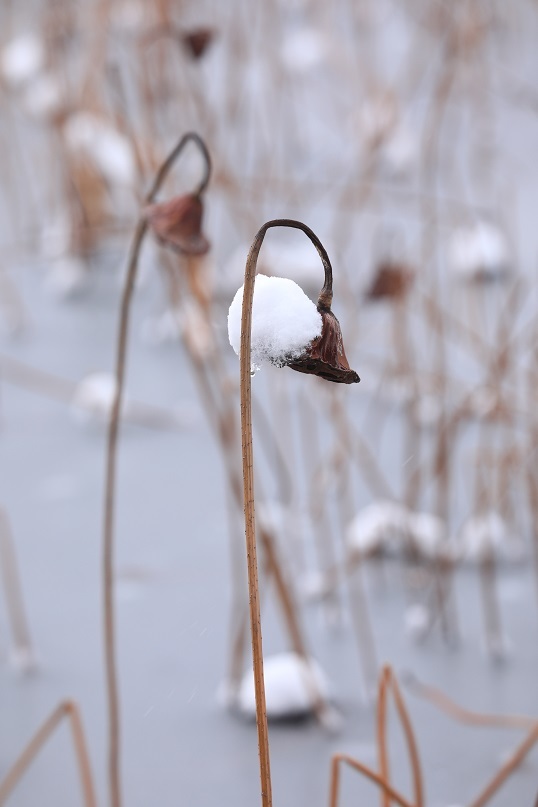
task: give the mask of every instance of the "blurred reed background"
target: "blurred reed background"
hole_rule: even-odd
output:
[[[485,787],[528,729],[530,738],[519,763],[536,740],[538,535],[537,290],[538,7],[530,0],[445,2],[369,0],[251,2],[4,0],[0,9],[0,442],[2,449],[0,515],[0,783],[0,801],[19,807],[83,803],[67,728],[53,734],[24,773],[11,768],[34,733],[66,697],[76,703],[63,712],[74,728],[86,804],[108,804],[107,728],[102,629],[101,547],[106,429],[117,388],[114,371],[119,305],[132,233],[157,170],[182,134],[195,131],[207,145],[212,164],[202,226],[211,248],[205,254],[172,253],[148,234],[142,249],[130,327],[117,478],[115,593],[121,727],[121,773],[124,805],[250,804],[259,798],[248,627],[239,418],[239,366],[227,336],[227,312],[243,276],[248,247],[264,220],[298,218],[314,229],[328,250],[334,269],[335,310],[345,334],[346,354],[362,382],[350,388],[268,367],[253,376],[258,534],[275,805],[328,804],[331,754],[340,753],[378,769],[380,708],[393,678],[385,669],[380,699],[376,685],[385,662],[399,677],[417,735],[428,806],[532,805],[538,789],[537,751],[496,789]],[[270,231],[260,252],[259,271],[294,279],[314,301],[324,280],[315,248],[298,232]],[[190,142],[158,193],[159,201],[193,191],[204,174],[204,154]],[[462,727],[431,707],[442,695],[418,684],[420,678],[470,710],[506,715]],[[411,791],[406,751],[390,718],[391,782],[402,793]],[[344,773],[339,804],[374,804],[380,797],[366,777]],[[79,709],[88,750],[80,745]]]

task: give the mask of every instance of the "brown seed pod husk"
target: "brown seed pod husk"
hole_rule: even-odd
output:
[[[409,290],[414,277],[413,271],[403,264],[390,262],[384,262],[379,265],[375,276],[371,285],[365,295],[367,300],[372,301],[387,299],[403,299]]]
[[[309,374],[313,374],[331,382],[350,384],[359,382],[360,378],[356,372],[350,368],[345,352],[340,325],[338,320],[329,308],[318,306],[318,310],[322,317],[322,333],[306,349],[303,355],[286,365],[292,369]]]
[[[169,247],[180,254],[191,255],[201,255],[207,253],[210,247],[209,242],[202,231],[203,205],[201,197],[195,194],[187,194],[182,196],[175,197],[167,202],[153,204],[146,207],[144,213],[150,229],[162,245]]]
[[[214,30],[210,28],[200,27],[183,33],[181,38],[183,44],[189,55],[196,60],[201,59],[214,38]]]

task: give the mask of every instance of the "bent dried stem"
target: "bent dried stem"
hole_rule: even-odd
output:
[[[115,373],[116,387],[109,420],[107,438],[102,567],[103,574],[105,662],[108,715],[108,769],[111,807],[121,807],[120,752],[120,727],[115,638],[113,587],[114,525],[116,465],[119,424],[123,397],[127,345],[131,302],[135,284],[140,251],[147,228],[147,221],[141,216],[136,227],[129,255],[127,271],[121,300],[116,353]],[[145,202],[151,204],[174,163],[188,142],[195,141],[205,157],[205,173],[198,187],[198,194],[205,190],[210,177],[211,163],[206,146],[197,134],[190,132],[184,135],[158,170]]]
[[[383,779],[389,783],[389,766],[386,736],[387,696],[389,689],[391,689],[402,727],[404,731],[412,769],[414,796],[414,803],[416,807],[423,807],[424,801],[421,769],[418,749],[411,722],[396,678],[390,666],[384,666],[380,677],[379,686],[377,720],[377,732],[380,772]],[[390,807],[391,800],[384,791],[381,802],[382,807]]]
[[[302,230],[311,240],[321,258],[325,273],[325,281],[317,305],[329,310],[332,300],[332,268],[327,253],[316,235],[305,225],[295,220],[281,219],[268,221],[258,231],[248,254],[245,269],[241,327],[240,372],[241,422],[243,467],[245,526],[249,595],[249,601],[255,692],[262,803],[263,807],[272,807],[272,797],[268,732],[263,671],[263,656],[257,558],[254,498],[254,477],[252,427],[251,361],[251,336],[254,287],[258,256],[267,230],[278,225]]]
[[[80,779],[84,803],[85,807],[96,807],[97,803],[83,726],[79,710],[75,702],[69,701],[63,701],[53,712],[34,735],[4,778],[0,783],[0,804],[4,804],[6,800],[38,753],[65,717],[69,721],[72,733],[72,738],[78,765]]]
[[[348,755],[342,754],[337,754],[332,757],[331,768],[330,797],[330,807],[338,807],[340,763],[345,763],[365,776],[377,785],[385,796],[391,799],[402,807],[416,807],[416,805],[408,801],[395,790],[382,776]]]

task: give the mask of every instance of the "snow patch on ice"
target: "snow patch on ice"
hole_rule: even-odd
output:
[[[264,659],[264,669],[267,717],[275,719],[291,718],[311,713],[314,707],[313,688],[325,699],[329,697],[329,686],[325,675],[316,661],[311,658],[307,662],[294,652],[272,655]],[[249,670],[242,679],[238,694],[237,706],[244,715],[253,718],[255,714],[255,696],[253,671]],[[309,677],[314,687],[308,685]]]

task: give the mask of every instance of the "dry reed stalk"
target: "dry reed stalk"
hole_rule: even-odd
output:
[[[363,764],[346,754],[336,754],[332,757],[331,766],[330,795],[329,802],[329,807],[338,807],[339,799],[340,769],[340,763],[345,763],[369,779],[381,789],[382,793],[395,802],[401,807],[416,807],[416,805],[406,799],[393,788],[382,776]]]
[[[31,665],[33,658],[33,651],[23,597],[10,522],[6,511],[0,507],[0,574],[2,578],[8,614],[10,621],[16,653],[27,659]]]
[[[381,790],[381,807],[389,807],[393,801],[402,807],[423,807],[424,803],[422,775],[418,749],[411,721],[395,676],[390,666],[385,665],[379,677],[377,713],[377,744],[380,767],[379,774],[348,755],[340,754],[333,755],[331,767],[330,807],[337,807],[339,790],[339,763],[345,762],[378,785]],[[404,732],[411,764],[414,794],[413,802],[409,801],[393,788],[390,782],[386,732],[387,696],[390,689],[392,692],[400,721]]]
[[[381,776],[386,782],[390,782],[387,742],[386,736],[387,714],[387,697],[389,688],[392,692],[405,736],[411,764],[414,794],[414,807],[423,807],[424,803],[422,775],[418,749],[411,722],[396,678],[390,666],[385,665],[381,673],[379,681],[377,713],[377,741]],[[384,792],[381,796],[381,807],[390,807],[391,798]]]
[[[64,701],[56,708],[34,735],[11,768],[0,783],[0,805],[3,805],[38,753],[65,717],[70,724],[74,748],[77,760],[83,798],[85,807],[96,807],[97,803],[83,726],[78,706],[72,701]]]
[[[463,707],[451,699],[440,689],[422,682],[413,674],[407,673],[404,684],[417,696],[431,703],[450,717],[462,723],[472,726],[523,729],[528,730],[534,728],[537,723],[536,719],[523,715],[502,715],[477,712]]]
[[[484,807],[491,799],[508,778],[522,763],[527,755],[538,741],[538,722],[536,722],[523,741],[517,747],[508,760],[501,766],[497,772],[479,794],[469,803],[468,807]]]
[[[114,583],[113,561],[114,555],[114,528],[117,450],[120,418],[123,395],[131,301],[134,290],[140,251],[148,226],[145,216],[141,216],[136,227],[130,249],[126,276],[121,299],[116,352],[115,373],[116,387],[108,427],[107,439],[102,564],[103,579],[105,666],[108,715],[108,771],[111,807],[121,807],[120,746],[120,711],[118,691],[115,632]],[[147,205],[152,203],[174,163],[187,143],[193,141],[199,146],[205,158],[205,173],[198,190],[200,194],[207,186],[210,176],[211,164],[205,145],[198,135],[190,132],[184,135],[158,170],[150,190],[145,199]]]
[[[507,761],[501,765],[499,769],[488,783],[474,799],[469,803],[469,807],[483,807],[494,795],[512,773],[522,762],[538,741],[538,720],[524,716],[512,715],[485,714],[466,709],[458,705],[442,692],[436,688],[423,684],[414,676],[407,676],[407,682],[418,696],[429,701],[449,716],[465,724],[483,727],[514,728],[523,728],[528,730],[524,740],[520,743]]]
[[[278,226],[289,227],[303,231],[314,245],[321,259],[325,274],[325,280],[318,302],[318,310],[321,305],[330,312],[332,297],[332,268],[325,249],[313,231],[301,222],[287,219],[267,221],[257,233],[248,254],[245,268],[241,325],[240,368],[241,422],[246,547],[249,590],[249,604],[254,675],[262,803],[263,807],[271,807],[272,799],[268,732],[263,671],[263,655],[256,544],[254,492],[254,468],[252,430],[251,354],[251,336],[255,278],[259,253],[268,229]],[[327,364],[316,371],[323,373],[331,372],[333,380],[335,371]],[[290,365],[303,372],[305,367],[300,358]],[[325,363],[315,357],[314,362]],[[326,314],[335,322],[333,315]]]

